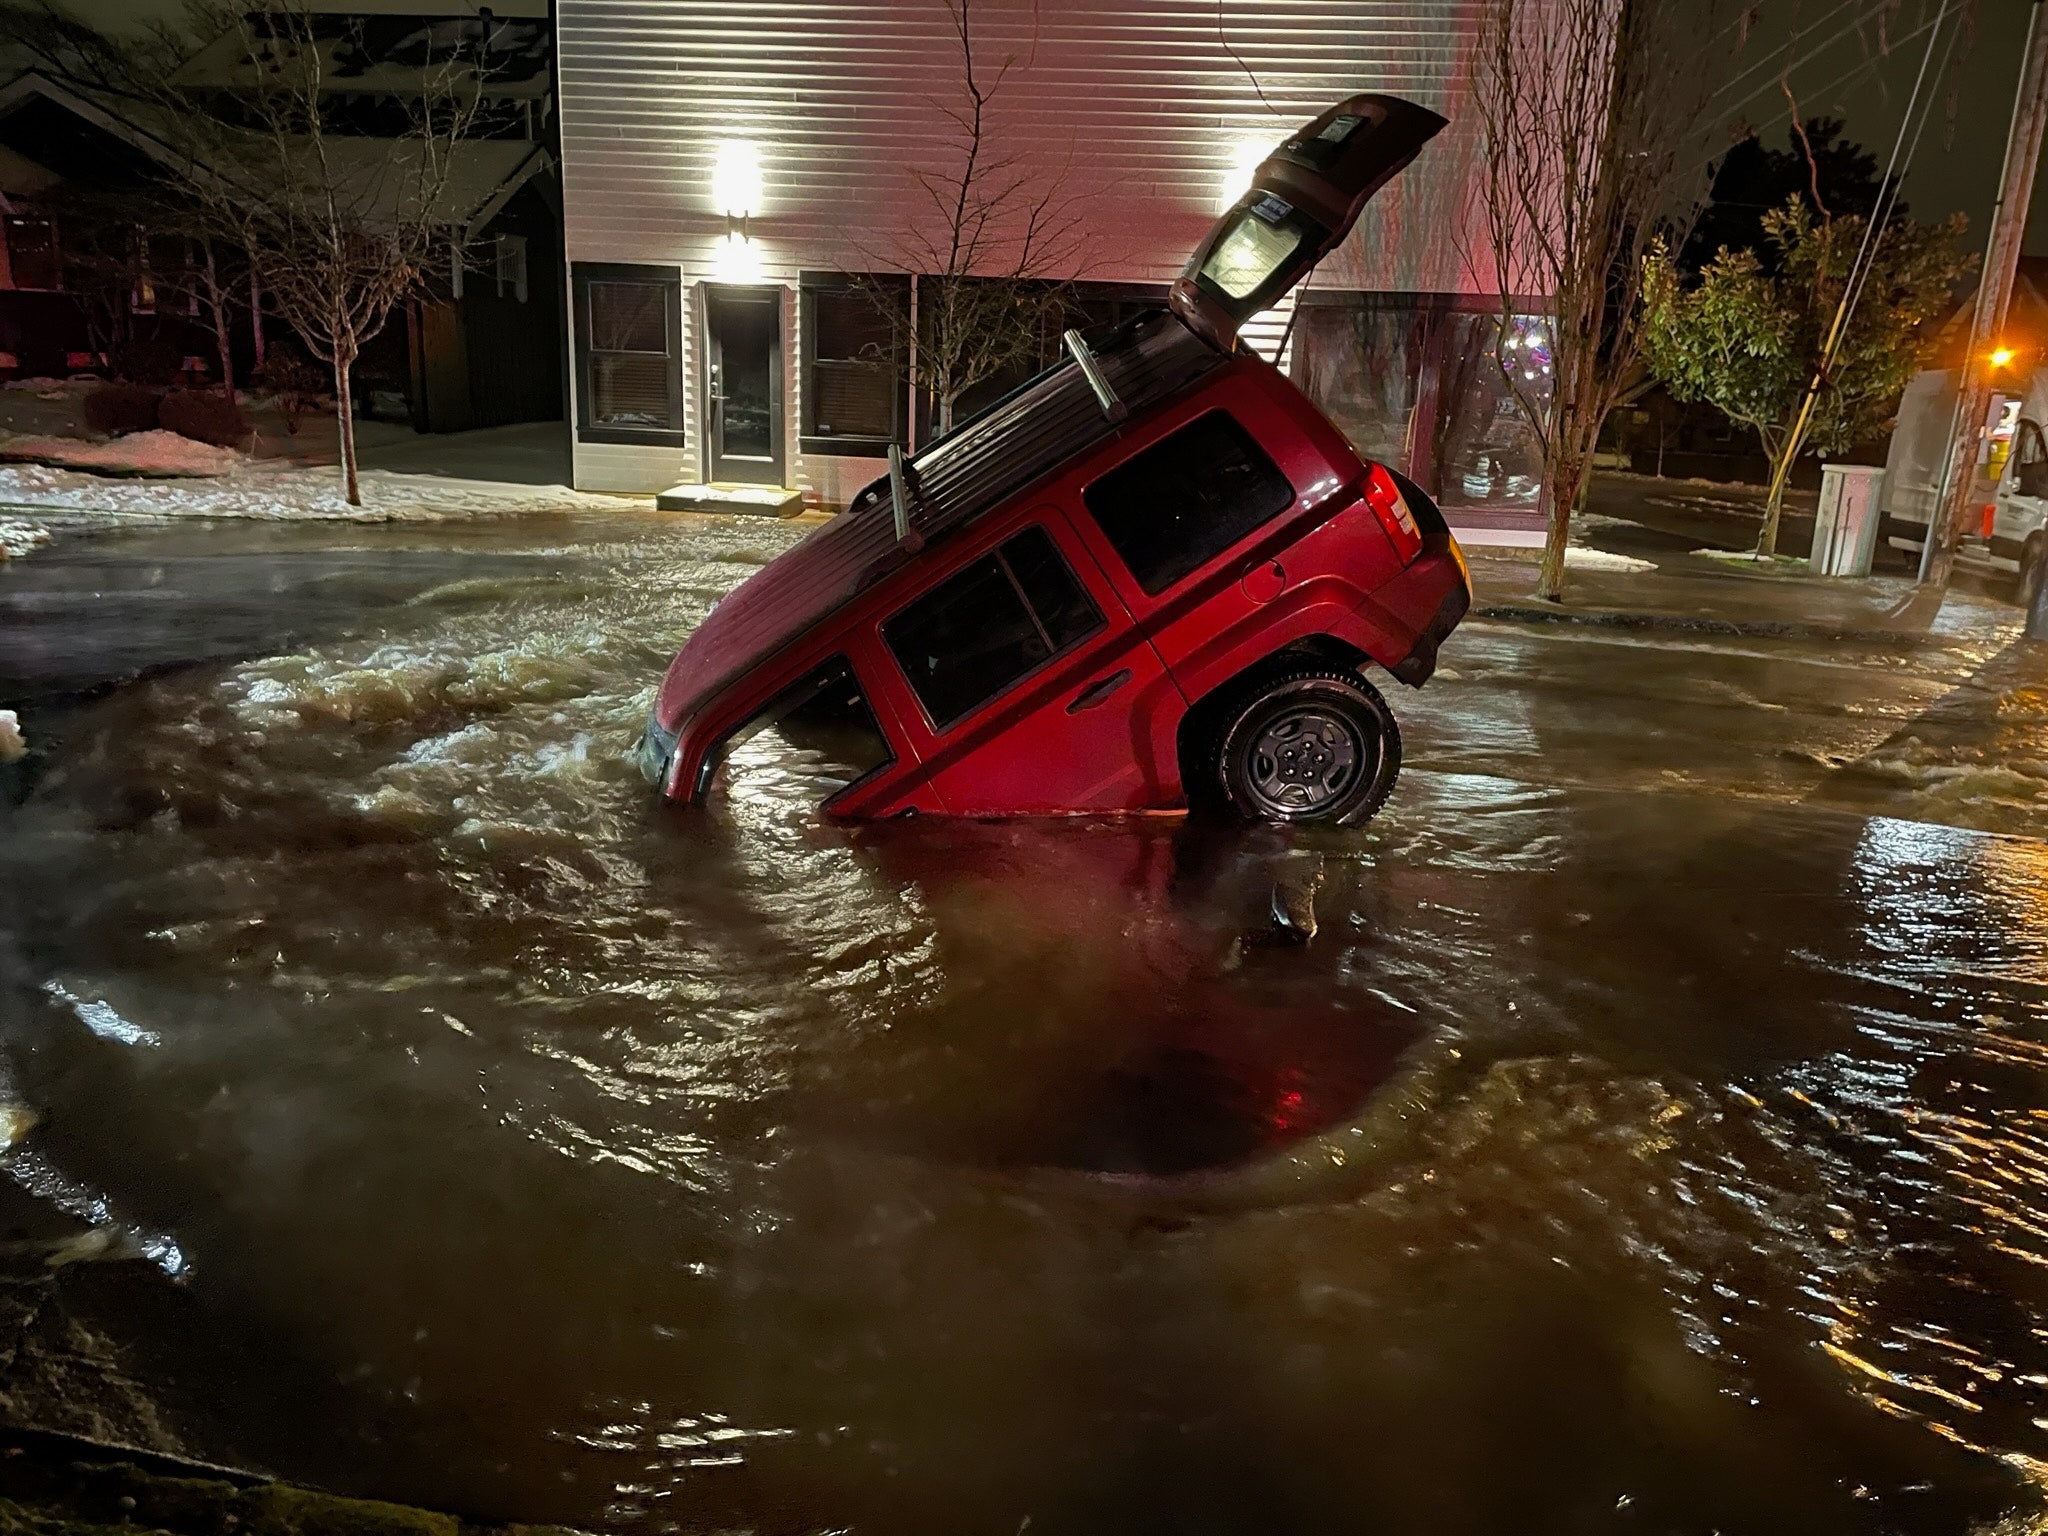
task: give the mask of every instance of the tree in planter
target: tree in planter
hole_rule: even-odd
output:
[[[1026,151],[1003,144],[995,123],[997,100],[1017,60],[1010,55],[991,62],[976,29],[975,0],[943,0],[959,53],[958,95],[935,103],[946,124],[937,161],[910,169],[919,212],[893,247],[875,253],[877,266],[918,274],[914,321],[905,309],[900,288],[872,284],[870,297],[898,334],[898,351],[907,361],[912,386],[931,400],[938,432],[950,431],[959,400],[975,387],[1011,371],[1038,366],[1073,304],[1072,278],[1084,262],[1087,242],[1082,217],[1070,196],[1064,171],[1038,171]]]
[[[1710,102],[1747,31],[1734,0],[1485,0],[1472,96],[1486,135],[1480,199],[1485,252],[1490,259],[1501,310],[1495,361],[1534,431],[1549,515],[1536,595],[1553,600],[1561,596],[1570,518],[1581,502],[1604,421],[1639,370],[1645,258],[1656,245],[1679,250],[1705,201],[1712,161]],[[1532,382],[1502,351],[1532,309],[1545,322],[1551,372]]]
[[[1753,430],[1774,467],[1787,455],[1839,453],[1882,430],[1894,400],[1929,360],[1956,284],[1972,270],[1975,259],[1957,254],[1963,216],[1928,226],[1894,212],[1873,247],[1867,276],[1829,364],[1823,369],[1823,351],[1866,232],[1861,216],[1823,217],[1797,196],[1762,216],[1763,251],[1721,249],[1690,284],[1665,249],[1653,250],[1647,264],[1644,300],[1645,351],[1651,369],[1677,399],[1706,401],[1735,423]],[[1822,379],[1805,431],[1794,435],[1810,380]],[[1782,510],[1782,473],[1766,515],[1767,543]]]

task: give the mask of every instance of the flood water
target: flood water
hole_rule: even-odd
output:
[[[2048,1449],[2048,832],[2042,679],[1991,630],[1902,649],[1472,622],[1427,691],[1396,693],[1410,764],[1386,814],[1367,830],[1289,836],[1176,821],[842,827],[808,810],[813,764],[772,753],[705,812],[659,810],[627,758],[664,662],[709,603],[793,536],[775,525],[530,520],[457,529],[169,529],[67,544],[0,571],[0,667],[36,754],[0,772],[0,991],[8,1095],[39,1118],[1,1166],[37,1194],[117,1227],[178,1298],[176,1338],[138,1333],[135,1358],[206,1409],[175,1430],[189,1452],[479,1516],[647,1532],[1956,1532],[2039,1503]],[[1286,942],[1273,903],[1316,916],[1313,942]]]

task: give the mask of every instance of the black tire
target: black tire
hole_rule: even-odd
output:
[[[1303,665],[1266,677],[1225,713],[1213,767],[1223,807],[1243,820],[1360,825],[1380,810],[1395,784],[1401,761],[1400,733],[1393,714],[1376,688],[1356,674],[1330,667]]]
[[[2023,610],[2030,608],[2035,596],[2048,572],[2048,538],[2038,533],[2028,539],[2023,549],[2015,593],[2016,604]]]

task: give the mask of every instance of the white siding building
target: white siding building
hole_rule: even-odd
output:
[[[878,323],[872,289],[849,289],[848,275],[905,270],[906,227],[931,215],[914,173],[947,168],[956,141],[945,113],[966,99],[960,44],[948,0],[557,0],[560,119],[571,309],[576,484],[642,493],[714,483],[782,487],[813,505],[837,507],[880,472],[890,438],[913,445],[922,425],[911,393],[859,360]],[[1158,297],[1267,147],[1341,98],[1368,90],[1406,96],[1446,114],[1452,125],[1369,208],[1350,239],[1284,309],[1247,328],[1247,340],[1282,361],[1368,453],[1409,469],[1465,527],[1534,528],[1535,478],[1528,442],[1492,364],[1491,273],[1459,221],[1470,218],[1479,148],[1465,80],[1477,6],[1465,0],[1178,0],[972,0],[977,69],[984,85],[1003,70],[988,119],[994,152],[1070,196],[1090,235],[1076,272],[1091,314],[1104,317]],[[1517,340],[1540,353],[1540,327]]]

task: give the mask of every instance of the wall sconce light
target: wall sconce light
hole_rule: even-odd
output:
[[[762,175],[758,145],[748,141],[724,141],[718,145],[713,176],[713,193],[718,210],[727,217],[727,239],[750,240],[749,221],[759,211],[762,189]]]
[[[1275,146],[1274,140],[1242,140],[1232,149],[1230,168],[1224,179],[1217,207],[1218,213],[1228,211],[1249,188],[1255,171],[1271,154]]]

